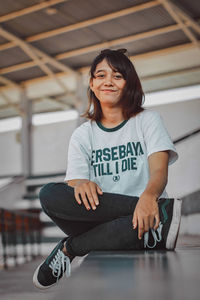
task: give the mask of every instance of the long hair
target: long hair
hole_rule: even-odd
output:
[[[105,49],[95,58],[91,65],[90,72],[90,80],[96,76],[94,75],[97,65],[105,59],[110,67],[114,70],[122,74],[123,77],[126,82],[124,87],[120,98],[118,104],[122,107],[122,111],[124,119],[127,120],[145,109],[141,107],[144,101],[144,95],[141,84],[140,80],[134,67],[132,63],[128,57],[124,53],[128,50],[124,49],[115,50]],[[87,118],[98,122],[101,121],[103,115],[102,114],[101,106],[99,101],[92,90],[88,86],[88,96],[89,100],[88,107],[86,111],[82,116]]]

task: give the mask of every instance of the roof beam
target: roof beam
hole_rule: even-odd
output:
[[[58,60],[64,59],[77,56],[80,55],[100,50],[104,48],[107,48],[119,45],[126,43],[130,43],[139,40],[155,36],[174,31],[182,29],[180,28],[182,27],[178,24],[174,24],[176,25],[173,25],[145,32],[114,40],[86,47],[81,48],[66,52],[56,55],[54,59],[57,61]],[[14,66],[7,67],[0,70],[0,74],[5,74],[16,71],[35,66],[35,62],[25,62],[27,63],[18,64]]]
[[[41,97],[33,98],[29,99],[33,102],[31,103],[35,103],[43,101],[43,100],[50,101],[58,103],[61,109],[65,110],[71,108],[75,108],[73,107],[75,106],[70,103],[61,99],[64,96],[71,97],[69,98],[73,97],[75,100],[75,94],[71,92],[66,95],[66,93],[63,93],[55,95],[48,95]],[[1,108],[3,106],[0,106],[0,110]]]
[[[61,69],[62,71],[65,70],[65,72],[71,70],[67,67],[59,62],[57,62],[55,58],[52,58],[48,56],[48,55],[24,41],[1,27],[0,28],[0,33],[3,37],[12,41],[18,46],[33,60],[34,66],[37,65],[42,69],[44,73],[45,73],[57,83],[61,88],[61,89],[67,93],[68,91],[67,87],[63,83],[45,63],[49,62],[50,63],[57,66],[57,68]]]
[[[20,85],[19,85],[13,81],[4,77],[0,75],[0,82],[1,82],[7,86],[11,86],[15,88],[21,89]]]
[[[22,63],[14,65],[13,65],[6,67],[0,69],[0,74],[6,74],[21,70],[22,70],[36,66],[34,65],[36,64],[32,61],[27,62],[23,63]]]
[[[49,75],[48,68],[45,67],[44,62],[41,61],[28,44],[21,39],[16,36],[10,32],[9,32],[1,27],[0,28],[0,35],[7,39],[12,41],[14,42],[16,46],[18,46],[34,61],[35,65],[38,65],[44,72],[45,73]]]
[[[194,48],[194,45],[191,43],[186,43],[188,44],[177,45],[179,46],[174,46],[158,50],[151,51],[133,56],[129,57],[133,60],[136,61],[145,59],[160,55],[164,55],[172,53],[176,53],[178,51],[186,51]],[[32,67],[34,66],[33,62],[29,62],[31,63],[26,63],[13,66],[1,69],[0,72],[0,74],[4,74],[16,71],[21,69]],[[45,76],[43,77],[27,80],[30,82],[42,81],[43,79],[45,80],[49,77]],[[88,71],[89,69],[88,65],[87,67],[83,67],[78,70],[79,72],[83,73]],[[64,75],[64,73],[62,72],[56,74],[57,77]],[[0,78],[2,77],[1,75]],[[1,90],[1,86],[0,88]]]
[[[133,61],[137,61],[146,59],[151,58],[156,56],[157,57],[162,55],[166,55],[176,53],[182,51],[187,51],[193,49],[194,49],[194,45],[191,43],[185,43],[187,44],[183,44],[166,48],[161,49],[148,52],[140,54],[135,55],[130,57]]]
[[[47,0],[39,3],[25,8],[2,16],[0,16],[0,23],[15,19],[15,18],[29,14],[49,7],[66,1],[68,0]]]
[[[140,54],[133,56],[130,57],[134,62],[148,58],[154,57],[160,55],[164,55],[172,53],[176,53],[179,51],[186,51],[192,49],[194,49],[194,45],[192,43],[188,43],[186,44],[181,45],[165,48],[166,49],[156,50],[152,51],[141,54]],[[32,79],[27,80],[22,82],[23,85],[27,86],[33,83],[45,81],[51,78],[47,77],[49,76],[43,76],[43,77]],[[80,73],[83,73],[88,72],[89,68],[89,66],[78,69]],[[59,73],[57,73],[56,76],[59,77],[65,76],[65,73],[61,72]],[[0,87],[0,90],[2,90],[6,89],[6,87]]]
[[[44,76],[31,79],[26,80],[21,82],[20,84],[23,86],[27,86],[33,83],[35,83],[45,81],[51,79],[51,77],[47,75],[48,76]],[[61,77],[66,76],[66,73],[62,72],[58,72],[60,73],[56,73],[55,76],[59,78],[63,78]],[[0,90],[2,90],[6,89],[6,87],[0,87]],[[70,92],[66,94],[68,95],[69,93],[69,96],[71,92],[69,91]]]
[[[115,46],[123,45],[124,44],[129,43],[147,38],[153,37],[159,35],[179,30],[182,28],[179,24],[174,24],[176,25],[172,25],[156,29],[146,32],[144,32],[129,36],[109,41],[101,43],[86,47],[70,51],[69,51],[56,55],[57,60],[65,59],[71,57],[73,57],[100,50],[104,48],[109,48]]]
[[[167,55],[172,53],[176,53],[180,51],[187,51],[191,49],[194,49],[194,45],[191,43],[186,43],[188,44],[177,45],[179,46],[174,46],[167,48],[156,50],[140,54],[134,55],[133,55],[129,57],[134,63],[140,60],[148,59],[153,57],[157,57],[163,55]],[[84,73],[89,72],[89,66],[87,66],[79,69],[79,72]]]
[[[12,100],[4,93],[2,92],[4,91],[0,91],[0,96],[5,100],[7,104],[7,108],[9,107],[13,107],[19,114],[20,115],[24,114],[23,113],[18,104],[12,102]],[[0,108],[1,110],[1,105]]]
[[[44,100],[52,101],[56,102],[60,104],[61,108],[66,109],[70,108],[74,108],[74,106],[73,104],[68,102],[69,100],[67,99],[73,99],[75,103],[75,99],[76,101],[75,93],[71,92],[67,93],[62,93],[54,95],[46,95],[41,97],[31,98],[31,100],[33,103],[40,102]],[[66,100],[61,99],[64,97],[64,95]],[[0,108],[1,110],[1,106]]]
[[[77,73],[77,72],[73,70],[73,69],[66,65],[60,62],[55,58],[57,57],[52,57],[42,51],[37,48],[36,48],[31,45],[31,46],[37,54],[43,58],[46,62],[52,65],[59,70],[64,72],[69,73],[76,75]]]
[[[170,2],[167,0],[159,0],[159,1],[171,16],[175,21],[176,22],[181,26],[181,28],[185,34],[191,41],[196,47],[200,48],[200,44],[196,37],[194,35],[190,30],[188,27],[177,13],[174,9]]]
[[[69,25],[59,28],[45,32],[35,35],[26,38],[25,41],[30,42],[32,42],[51,37],[76,30],[81,29],[97,24],[107,21],[108,21],[121,17],[131,14],[156,6],[160,5],[159,1],[158,0],[154,0],[143,4],[138,5],[115,12],[98,17],[94,18],[84,21]],[[0,45],[0,51],[14,47],[16,46],[12,43],[7,43]]]
[[[54,97],[52,97],[52,96],[47,99],[50,101],[55,102],[59,104],[61,108],[66,109],[67,108],[68,110],[69,106],[69,105],[60,99],[58,99]]]
[[[31,42],[36,41],[47,38],[57,35],[88,27],[97,24],[115,19],[121,17],[131,14],[160,5],[159,1],[158,0],[154,0],[149,2],[134,6],[108,14],[94,18],[84,21],[70,25],[66,26],[53,30],[39,34],[27,38],[27,41]]]
[[[152,80],[163,79],[175,76],[178,76],[187,74],[195,72],[200,72],[200,64],[199,66],[190,68],[182,69],[169,72],[161,73],[154,75],[147,76],[141,77],[140,78],[143,82],[145,81]]]
[[[36,64],[32,61],[30,61],[28,62],[22,63],[15,65],[3,68],[0,69],[0,74],[5,74],[17,71],[22,70],[36,66],[34,65]],[[68,68],[67,66],[61,63],[54,58],[52,57],[45,58],[47,57],[43,56],[42,60],[47,61],[45,62],[49,62],[51,61],[53,66],[60,70],[64,72],[70,73],[66,71],[69,69]],[[41,51],[37,49],[37,53],[40,54],[41,52]],[[70,71],[71,73],[71,68]]]
[[[200,66],[196,66],[198,67],[194,67],[185,69],[176,70],[171,72],[162,73],[148,76],[145,76],[141,77],[141,81],[144,82],[149,80],[164,79],[168,77],[178,76],[188,74],[192,72],[200,72]],[[54,100],[58,102],[62,101],[61,105],[71,105],[60,99],[59,98],[63,96],[63,94],[55,96],[49,95],[47,95],[46,96],[39,98],[41,97],[30,99],[35,102],[40,101],[44,100],[42,99],[47,99]],[[38,80],[36,79],[32,80],[29,80],[25,82],[24,83],[25,86],[29,84],[33,81],[34,81]],[[2,108],[4,109],[8,107],[6,106],[1,104],[0,109]],[[67,96],[74,96],[74,93],[71,92],[70,94],[67,94]],[[2,93],[2,90],[5,90],[5,86],[4,88],[0,88],[0,93]],[[43,80],[47,80],[48,78],[46,75],[45,79],[43,77],[42,80]],[[135,58],[134,56],[134,61],[138,60],[137,59],[137,55]],[[86,68],[85,66],[84,70],[85,72],[88,68],[89,67]],[[64,74],[59,73],[59,76],[64,75]],[[13,106],[13,105],[14,104],[10,105]]]
[[[12,41],[18,46],[33,60],[34,64],[39,66],[43,72],[50,76],[51,78],[55,80],[62,89],[67,92],[68,91],[64,84],[59,80],[48,66],[46,66],[44,61],[40,59],[38,54],[35,54],[34,48],[33,47],[29,45],[21,39],[16,36],[15,35],[0,27],[0,35],[1,35],[5,38]]]
[[[193,28],[199,35],[200,33],[200,25],[191,17],[190,16],[184,9],[184,11],[180,8],[176,5],[178,4],[172,3],[172,2],[168,0],[168,2],[174,9],[182,19],[186,21],[186,24]]]
[[[55,67],[60,70],[69,73],[75,73],[76,75],[76,72],[64,64],[63,64],[59,62],[54,58],[49,56],[49,55],[42,51],[38,49],[34,46],[30,45],[25,41],[11,33],[1,27],[0,28],[0,34],[6,38],[7,39],[13,41],[14,44],[22,48],[29,57],[30,55],[32,59],[37,61],[37,62],[42,69],[42,65],[44,66],[45,62],[46,64],[47,62]],[[44,61],[40,61],[37,56],[41,57],[45,60]],[[42,70],[46,73],[47,69],[45,67],[46,71]]]

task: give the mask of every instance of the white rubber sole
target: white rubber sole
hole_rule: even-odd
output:
[[[38,273],[40,266],[43,264],[44,260],[37,268],[34,273],[33,278],[33,282],[34,286],[40,289],[45,290],[54,286],[58,283],[56,282],[53,284],[49,286],[44,286],[40,284],[37,278],[38,277]]]
[[[181,212],[182,200],[178,199],[174,199],[174,202],[172,219],[169,230],[166,242],[166,249],[170,250],[174,250],[175,248],[178,235],[180,226],[181,216]]]

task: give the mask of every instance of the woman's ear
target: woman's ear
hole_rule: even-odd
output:
[[[90,80],[89,85],[91,90],[93,91],[93,79],[91,77]]]

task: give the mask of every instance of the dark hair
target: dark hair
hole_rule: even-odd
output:
[[[95,77],[94,75],[96,68],[99,63],[105,59],[109,65],[112,69],[121,73],[126,82],[125,86],[123,90],[122,95],[119,101],[119,105],[121,105],[123,115],[126,120],[144,110],[142,107],[144,96],[140,80],[132,63],[128,57],[124,53],[128,50],[124,49],[115,50],[105,49],[95,58],[91,66],[90,71],[90,79]],[[97,98],[89,86],[88,89],[88,93],[89,103],[88,107],[86,111],[82,116],[95,121],[99,122],[102,117],[102,112],[99,100]]]

